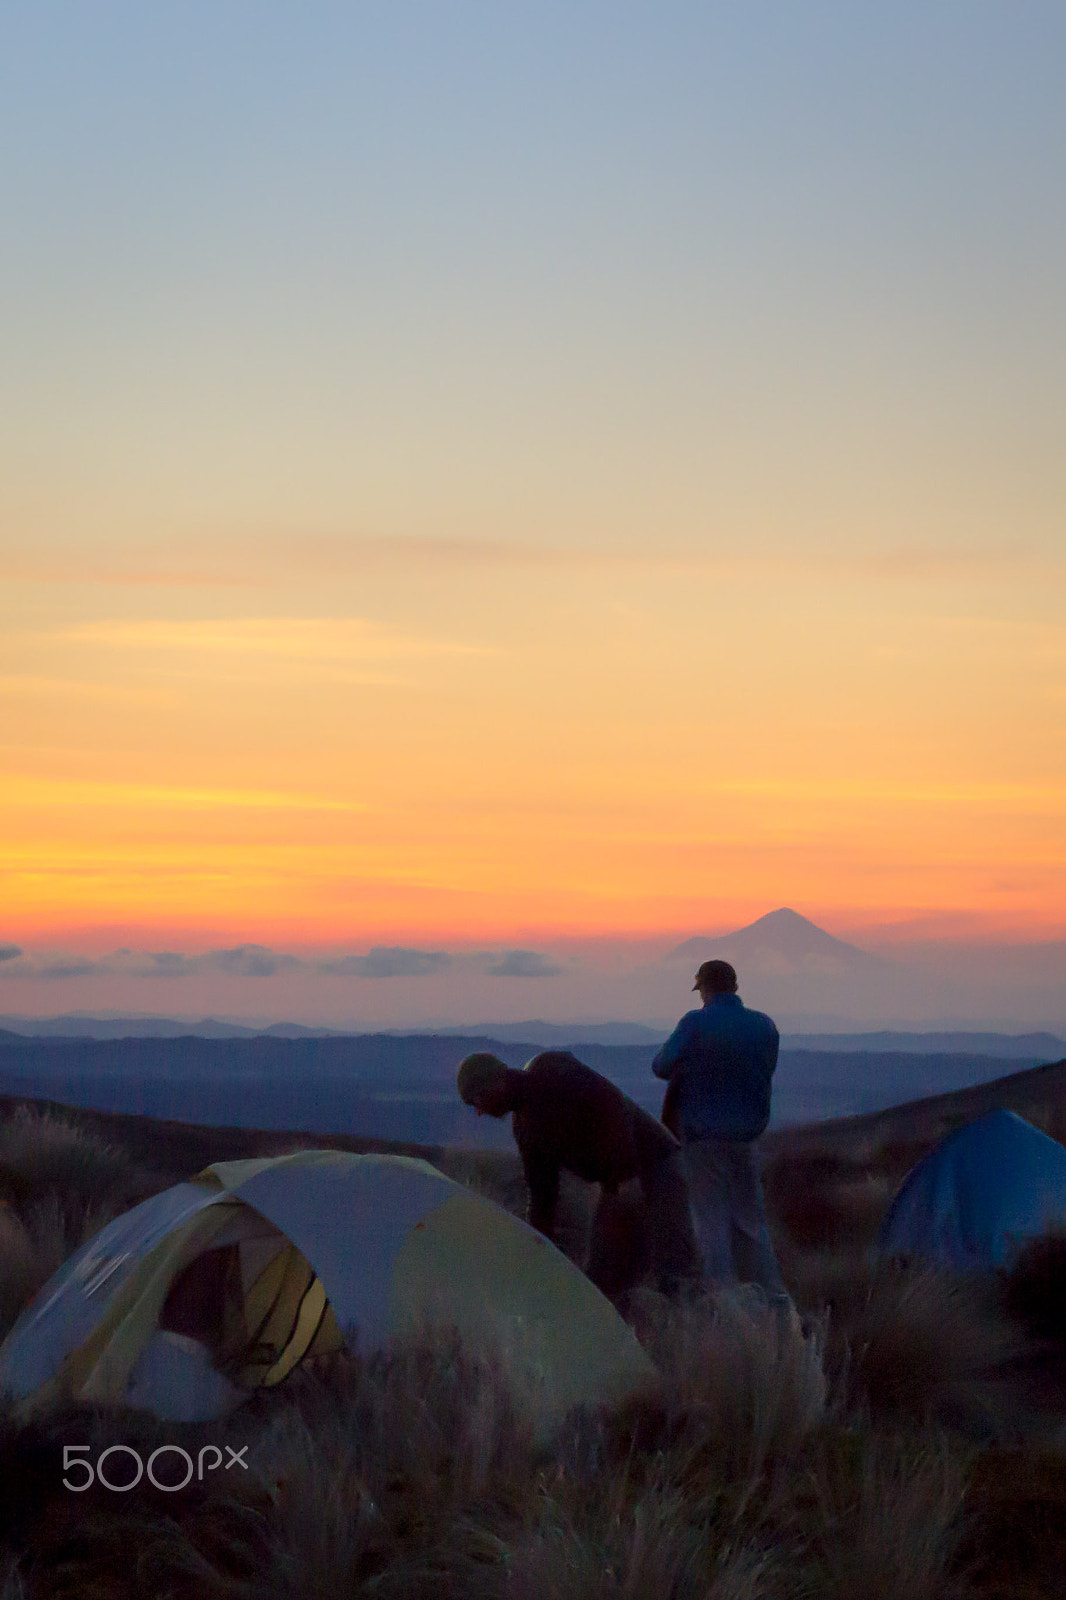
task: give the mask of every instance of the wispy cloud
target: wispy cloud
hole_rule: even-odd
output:
[[[141,549],[132,550],[100,544],[90,551],[54,545],[50,548],[27,536],[22,548],[0,549],[0,578],[43,585],[87,585],[125,588],[132,587],[255,589],[263,586],[263,579],[247,562],[237,563],[223,544],[222,551],[205,552],[202,564],[191,567],[182,561],[179,551],[162,550],[154,564]]]
[[[1033,548],[1011,544],[982,546],[901,544],[865,551],[810,548],[733,552],[730,539],[716,540],[712,546],[648,544],[647,548],[559,545],[547,541],[404,536],[348,538],[310,534],[295,541],[276,540],[272,547],[273,559],[284,565],[297,558],[303,570],[343,573],[390,569],[398,565],[456,571],[485,568],[609,571],[705,571],[726,574],[781,575],[906,581],[1060,570],[1064,564]]]
[[[0,963],[10,961],[20,957],[23,953],[21,947],[14,943],[0,942]]]
[[[168,810],[246,809],[280,811],[327,811],[352,812],[367,809],[361,803],[347,799],[288,791],[249,789],[219,789],[190,786],[156,785],[53,779],[12,775],[0,780],[0,789],[7,804],[37,807],[67,805],[113,807],[131,806]]]
[[[454,655],[478,655],[490,653],[485,647],[448,640],[404,635],[369,620],[353,618],[272,617],[174,621],[170,620],[106,621],[84,624],[61,635],[66,640],[120,650],[155,650],[199,655],[280,658],[284,660],[327,663],[381,661]]]
[[[46,980],[59,980],[96,975],[107,970],[103,963],[76,957],[66,958],[58,957],[36,964],[30,963],[28,972],[19,971],[14,967],[4,970],[12,976],[29,976]]]
[[[902,545],[879,550],[814,557],[811,566],[817,572],[822,561],[826,571],[837,571],[843,576],[870,577],[887,580],[942,579],[966,576],[994,576],[1006,574],[1023,574],[1061,567],[1061,563],[1039,555],[1035,550],[1019,546],[947,547],[929,547],[918,545]],[[796,564],[805,567],[806,560]]]
[[[270,978],[282,972],[303,968],[306,964],[301,958],[255,943],[245,943],[234,947],[218,948],[194,955],[168,951],[152,952],[119,951],[99,962],[98,971],[134,977],[184,978],[212,972],[240,978]]]
[[[163,689],[141,685],[101,683],[85,679],[60,678],[29,674],[6,673],[0,675],[0,693],[24,696],[52,696],[69,697],[84,701],[97,701],[168,706],[174,704],[174,696]]]
[[[902,543],[868,551],[812,549],[731,553],[729,539],[717,541],[712,549],[688,545],[631,548],[559,545],[546,541],[406,535],[349,537],[308,532],[296,536],[263,534],[251,545],[244,535],[223,536],[212,543],[187,539],[156,551],[147,562],[142,549],[99,546],[88,559],[81,550],[54,549],[43,556],[15,549],[0,553],[0,576],[24,581],[169,588],[276,588],[298,566],[303,575],[360,575],[404,566],[447,573],[488,569],[710,571],[721,573],[911,582],[1000,575],[1033,576],[1062,569],[1063,563],[1037,548],[1012,544],[975,546]],[[189,548],[197,550],[190,564]]]
[[[754,778],[722,779],[706,785],[701,791],[708,794],[832,803],[869,802],[962,805],[969,807],[997,809],[1060,809],[1066,802],[1066,785],[1051,783],[1001,782],[902,781],[890,778],[840,777],[821,779],[791,778],[770,779]]]

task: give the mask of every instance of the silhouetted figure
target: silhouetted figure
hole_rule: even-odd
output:
[[[513,1130],[529,1188],[528,1222],[551,1239],[553,1234],[561,1169],[602,1187],[592,1226],[586,1273],[610,1298],[622,1301],[642,1272],[648,1254],[662,1292],[674,1294],[683,1283],[698,1281],[699,1263],[679,1143],[661,1123],[568,1051],[545,1051],[532,1058],[523,1070],[512,1069],[489,1052],[468,1056],[458,1069],[459,1096],[480,1113],[500,1117],[513,1113]],[[638,1178],[643,1199],[643,1216],[635,1218],[619,1196],[619,1188]]]
[[[769,1234],[754,1143],[769,1122],[772,1078],[779,1052],[779,1032],[770,1017],[744,1006],[738,994],[736,972],[727,961],[708,961],[699,966],[694,987],[703,1002],[701,1009],[686,1013],[653,1060],[653,1072],[669,1081],[662,1117],[681,1140],[704,1282],[709,1286],[739,1281],[759,1283],[772,1301],[788,1302]]]

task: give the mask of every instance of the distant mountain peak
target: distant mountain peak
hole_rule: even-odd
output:
[[[766,931],[791,930],[806,929],[824,937],[832,937],[811,920],[789,907],[782,907],[765,914],[750,924],[734,932],[750,932],[758,929]]]
[[[742,957],[769,953],[792,961],[831,957],[850,963],[875,960],[859,948],[831,935],[808,918],[788,907],[781,907],[728,934],[715,936],[697,936],[685,941],[669,953],[672,958],[723,956],[728,959],[730,950]]]

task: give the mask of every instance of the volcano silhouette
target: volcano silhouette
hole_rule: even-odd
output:
[[[882,964],[878,959],[857,947],[834,937],[794,910],[783,907],[764,915],[752,923],[725,935],[692,937],[670,951],[670,959],[708,959],[716,956],[731,960],[734,955],[742,961],[753,960],[799,967],[812,966],[840,971],[859,968],[866,970]]]

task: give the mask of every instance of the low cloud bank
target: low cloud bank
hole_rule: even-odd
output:
[[[560,974],[563,969],[539,952],[522,949],[508,950],[487,969],[489,976],[528,978],[550,977]]]
[[[336,960],[313,964],[315,970],[325,974],[371,978],[414,977],[428,976],[441,971],[451,964],[452,958],[443,951],[426,951],[402,947],[383,947],[375,946],[364,956],[347,956]]]
[[[141,979],[182,979],[218,973],[231,978],[270,978],[286,973],[365,979],[414,978],[432,977],[449,969],[501,977],[550,978],[564,970],[543,952],[520,949],[493,950],[460,954],[398,946],[374,946],[364,954],[348,954],[324,958],[305,958],[251,943],[193,954],[171,951],[135,951],[124,947],[98,959],[59,953],[28,954],[15,944],[0,944],[0,976],[48,981],[102,976]]]

